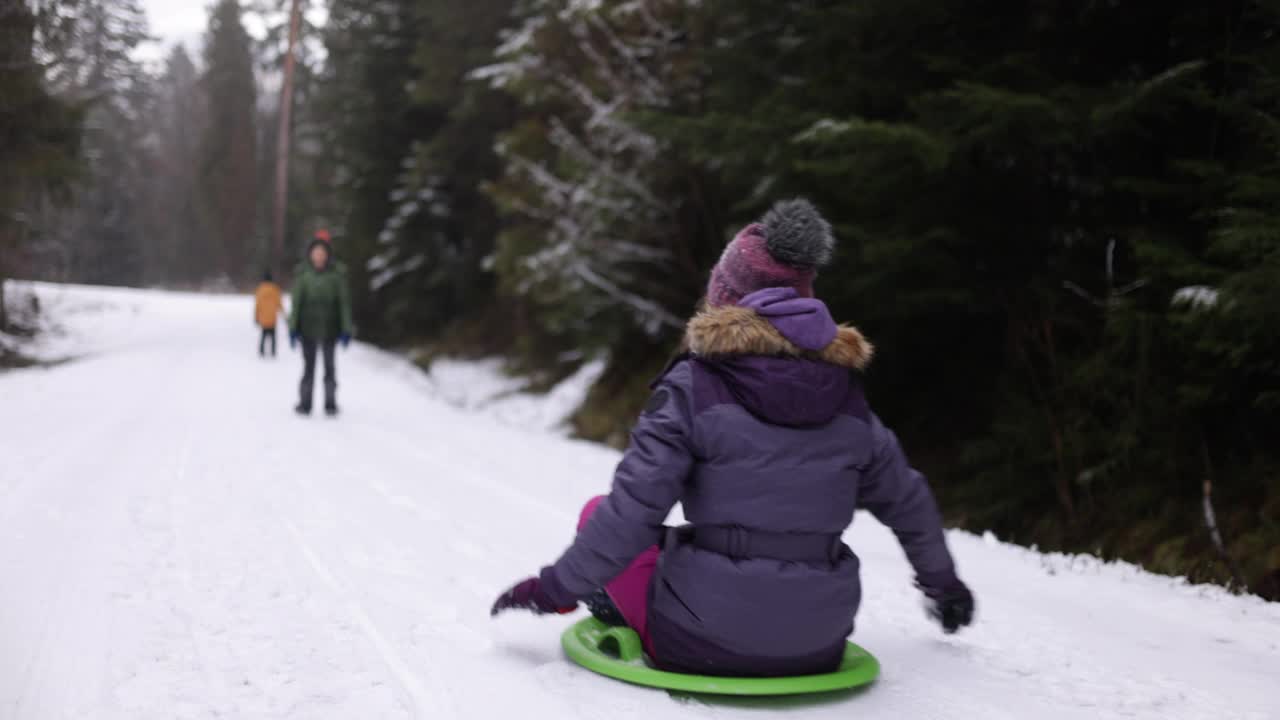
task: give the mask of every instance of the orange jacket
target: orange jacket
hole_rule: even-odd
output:
[[[270,329],[276,326],[277,318],[283,307],[282,302],[282,290],[276,283],[263,281],[255,291],[255,318],[258,325],[264,328]]]

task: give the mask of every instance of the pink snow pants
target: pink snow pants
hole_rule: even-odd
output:
[[[605,586],[606,591],[629,626],[639,635],[646,650],[652,657],[653,652],[647,626],[648,596],[650,582],[655,572],[660,551],[658,546],[654,545],[644,551],[620,574]],[[579,532],[606,496],[597,496],[588,501],[582,510],[577,528]]]

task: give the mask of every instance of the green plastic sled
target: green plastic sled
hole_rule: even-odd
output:
[[[609,626],[592,617],[574,624],[562,634],[562,645],[569,658],[588,670],[633,684],[689,693],[754,696],[787,695],[829,692],[864,686],[874,681],[879,675],[879,662],[868,652],[854,643],[847,644],[843,661],[835,672],[816,675],[768,678],[717,677],[666,672],[653,668],[647,663],[639,637],[631,628]]]

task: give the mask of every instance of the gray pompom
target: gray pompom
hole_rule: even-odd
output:
[[[766,214],[762,220],[768,252],[778,261],[797,268],[816,268],[825,265],[830,261],[835,242],[831,226],[807,199],[796,199],[777,202]]]

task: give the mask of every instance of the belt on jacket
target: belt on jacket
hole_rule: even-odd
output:
[[[699,526],[688,525],[672,529],[681,540],[688,542],[697,548],[721,554],[734,559],[767,559],[797,562],[837,562],[843,554],[844,547],[840,533],[785,533],[750,529],[739,526]]]

